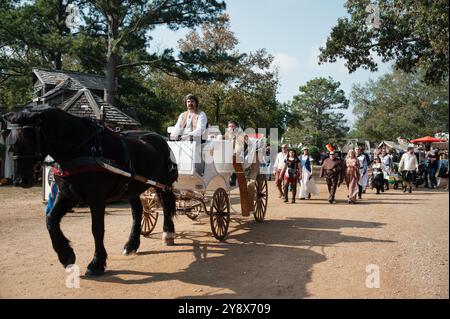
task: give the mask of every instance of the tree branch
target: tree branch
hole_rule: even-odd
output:
[[[149,61],[141,61],[129,63],[122,64],[117,66],[116,68],[117,70],[132,67],[147,65],[151,65],[150,66],[155,64],[156,63],[160,61],[161,60],[153,60]]]

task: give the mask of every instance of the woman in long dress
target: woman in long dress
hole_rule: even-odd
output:
[[[348,197],[348,204],[352,204],[356,203],[356,199],[358,194],[359,189],[358,184],[360,177],[360,170],[359,172],[360,165],[359,161],[354,150],[350,150],[346,158],[346,168],[345,179],[347,187],[349,192]]]
[[[374,159],[372,166],[372,171],[371,184],[372,190],[374,187],[377,191],[377,194],[380,194],[380,191],[384,193],[384,186],[385,182],[384,177],[385,168],[379,156],[377,155]]]
[[[303,153],[300,157],[300,162],[302,170],[302,177],[300,181],[300,185],[299,200],[311,199],[311,195],[319,196],[319,192],[312,175],[312,159],[310,155],[309,156],[309,151],[307,147],[302,148]]]

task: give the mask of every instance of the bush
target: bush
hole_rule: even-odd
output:
[[[319,159],[319,154],[320,154],[319,150],[320,149],[315,146],[309,146],[309,152],[310,156],[315,160],[313,161],[317,163]]]

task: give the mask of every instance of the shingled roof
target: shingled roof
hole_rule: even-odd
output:
[[[34,76],[38,79],[44,84],[49,85],[59,85],[62,81],[66,82],[67,78],[68,79],[72,80],[66,83],[66,89],[75,90],[79,90],[83,88],[86,88],[94,90],[102,90],[106,88],[106,80],[104,76],[87,74],[83,74],[74,72],[63,71],[57,70],[48,70],[38,69],[34,68],[33,71]]]
[[[59,108],[69,113],[82,117],[87,116],[102,120],[108,123],[115,123],[113,124],[129,127],[135,127],[140,126],[140,123],[117,108],[107,103],[98,96],[94,94],[87,89],[83,88],[76,93],[69,99],[62,104]]]
[[[50,98],[56,94],[64,92],[64,90],[78,90],[82,87],[75,89],[75,87],[79,87],[79,85],[69,78],[66,79],[58,84],[52,89],[40,97],[38,98],[42,99],[46,99]]]

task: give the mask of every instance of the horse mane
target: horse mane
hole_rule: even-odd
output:
[[[32,108],[16,112],[11,112],[5,115],[4,118],[7,121],[13,124],[26,124],[30,125],[35,124],[43,113],[50,112],[58,109],[54,107],[46,105],[36,106]]]

